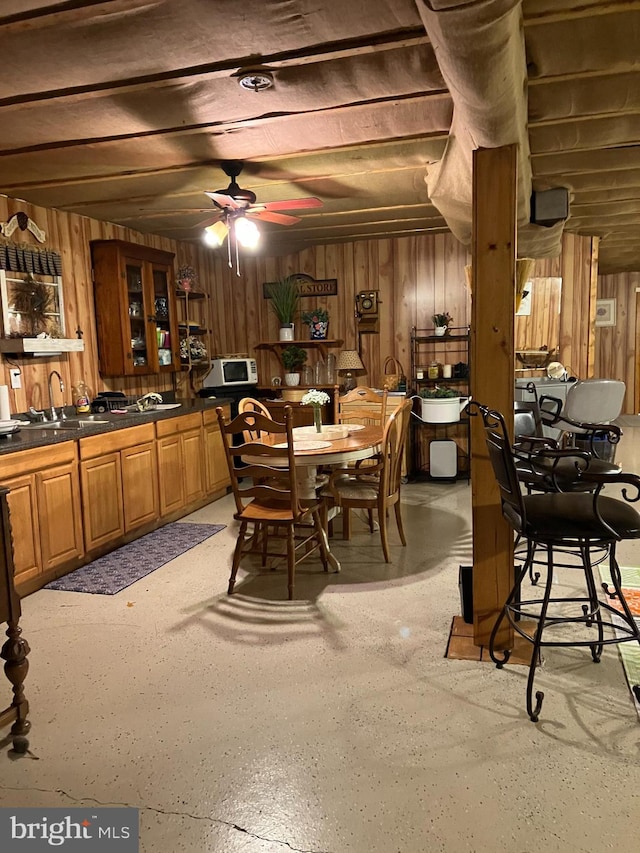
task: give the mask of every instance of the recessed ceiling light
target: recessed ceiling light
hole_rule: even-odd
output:
[[[262,71],[249,71],[240,73],[238,80],[240,86],[245,89],[257,92],[266,90],[274,86],[274,77],[270,72]]]

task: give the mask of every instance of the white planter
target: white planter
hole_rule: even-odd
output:
[[[300,384],[300,373],[285,373],[285,384],[288,386],[296,386]]]
[[[281,326],[279,332],[279,341],[294,341],[294,324],[286,324],[288,325]]]
[[[434,334],[437,336],[443,336],[446,334],[448,326],[436,326],[434,329]]]
[[[453,397],[451,398],[437,398],[429,399],[421,398],[422,408],[422,413],[421,417],[424,422],[431,423],[453,423],[459,421],[461,413],[466,406],[470,398],[466,397]]]

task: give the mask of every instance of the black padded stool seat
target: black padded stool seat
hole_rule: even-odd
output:
[[[583,482],[589,491],[551,491],[524,495],[518,476],[514,454],[503,415],[473,401],[469,408],[481,412],[489,456],[499,488],[503,515],[513,529],[526,543],[526,556],[510,593],[494,625],[489,644],[490,656],[500,669],[509,661],[510,650],[496,650],[495,643],[501,624],[506,618],[514,632],[533,644],[526,694],[527,711],[531,720],[537,723],[545,693],[537,691],[534,696],[533,685],[542,647],[589,647],[593,662],[599,662],[605,645],[631,641],[640,642],[640,629],[624,597],[615,546],[619,540],[640,538],[640,513],[629,504],[640,501],[640,477],[618,469],[596,472],[592,456],[577,451],[572,456],[562,456],[567,451],[536,451],[530,457],[535,466],[548,453],[545,466],[566,462],[566,472],[573,471],[576,482]],[[556,563],[555,554],[568,552],[575,556],[571,571],[582,570],[585,589],[565,597],[555,595],[554,569],[567,564]],[[521,583],[536,561],[536,549],[546,553],[546,580],[538,598],[521,598]],[[608,555],[612,589],[606,582],[600,585],[606,596],[600,599],[594,574],[592,554],[604,551]],[[606,484],[622,485],[622,499],[604,496],[601,491]],[[522,626],[524,619],[533,621],[535,628],[530,634]],[[552,627],[549,640],[544,638],[546,627]]]
[[[594,515],[594,496],[590,493],[563,492],[557,493],[528,495],[523,498],[526,509],[526,524],[521,532],[526,536],[534,537],[540,542],[567,544],[568,539],[596,541],[607,535],[600,520]],[[601,496],[597,499],[597,508],[602,522],[614,531],[618,539],[640,538],[640,514],[631,506],[619,500]],[[513,525],[517,530],[521,522],[514,513]],[[504,515],[510,520],[511,509],[506,506]]]

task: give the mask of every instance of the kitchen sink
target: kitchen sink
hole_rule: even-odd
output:
[[[91,415],[81,417],[74,417],[63,420],[51,421],[35,423],[33,422],[25,422],[20,424],[20,428],[34,429],[59,430],[77,430],[95,425],[106,424],[110,421]]]

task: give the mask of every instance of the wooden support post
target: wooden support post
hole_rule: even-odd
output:
[[[494,149],[474,150],[473,162],[472,324],[471,331],[472,396],[477,401],[503,413],[508,424],[513,424],[514,390],[514,348],[517,148],[516,144]],[[487,452],[481,418],[476,416],[471,423],[472,463],[473,580],[474,639],[475,645],[487,645],[497,616],[513,585],[514,576],[513,531],[502,516],[499,492]],[[514,630],[504,621],[496,644],[496,648],[512,648]]]

